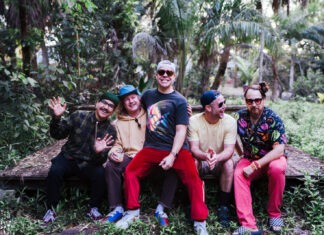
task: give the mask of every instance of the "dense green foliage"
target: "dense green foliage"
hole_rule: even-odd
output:
[[[284,122],[288,138],[288,143],[314,156],[317,156],[324,160],[324,120],[322,115],[324,115],[323,106],[322,104],[317,104],[306,102],[298,101],[300,102],[293,102],[291,101],[287,102],[281,101],[283,102],[271,103],[270,102],[269,107],[273,108],[280,116]]]
[[[10,197],[3,199],[0,203],[0,209],[1,213],[0,222],[0,229],[7,234],[55,234],[65,230],[81,229],[86,234],[193,234],[192,224],[188,216],[188,201],[185,190],[181,187],[178,191],[174,203],[174,208],[168,211],[170,225],[165,228],[160,227],[154,217],[153,214],[158,198],[158,191],[155,190],[159,184],[150,184],[146,182],[142,184],[141,205],[141,220],[133,225],[126,231],[117,230],[113,224],[109,224],[95,223],[85,216],[87,209],[87,193],[83,190],[72,188],[64,188],[63,197],[56,211],[59,215],[54,223],[45,227],[41,226],[41,219],[45,212],[44,191],[30,192],[22,191],[17,193],[15,198]],[[285,224],[283,234],[309,234],[320,235],[322,231],[324,224],[322,209],[324,205],[323,198],[323,176],[312,178],[306,175],[304,179],[297,184],[289,181],[284,196],[282,213]],[[207,220],[208,228],[210,234],[224,234],[237,228],[238,225],[234,206],[231,207],[231,217],[232,221],[229,229],[225,229],[219,224],[216,213],[218,188],[212,180],[206,183],[206,200],[209,210],[209,215]],[[252,189],[255,215],[260,228],[267,230],[267,216],[266,209],[267,199],[266,181],[258,181],[258,184],[253,184]],[[104,204],[100,211],[108,212],[107,204]]]
[[[319,9],[323,9],[323,1],[289,1],[298,7],[288,9],[275,9],[273,17],[263,14],[260,10],[263,1],[221,0],[177,0],[159,0],[153,1],[117,0],[0,0],[0,104],[2,108],[0,115],[0,170],[13,165],[23,157],[49,144],[52,140],[48,133],[49,116],[46,102],[50,97],[60,95],[65,99],[69,106],[84,103],[93,103],[101,91],[108,90],[117,92],[119,86],[129,82],[143,90],[153,85],[152,77],[156,62],[163,57],[177,60],[179,68],[178,90],[191,100],[197,100],[202,91],[208,89],[213,85],[233,81],[235,86],[253,82],[259,77],[255,75],[260,71],[259,59],[264,55],[262,78],[272,84],[279,82],[280,92],[290,90],[295,101],[268,103],[285,121],[289,143],[324,160],[324,113],[323,104],[318,104],[318,93],[324,93],[323,15]],[[10,234],[41,234],[61,231],[66,228],[80,223],[86,227],[89,221],[84,218],[86,197],[83,191],[65,189],[66,200],[61,203],[58,209],[60,216],[56,224],[44,229],[39,226],[38,220],[44,213],[44,192],[33,193],[21,191],[14,200],[5,199],[0,202],[0,234],[3,230]],[[287,223],[285,233],[292,234],[296,226],[308,230],[313,234],[319,234],[323,225],[323,194],[323,180],[306,177],[303,185],[292,189],[285,195],[285,219]],[[156,223],[138,223],[129,233],[134,234],[175,234],[192,233],[192,227],[186,222],[184,204],[179,202],[170,214],[171,226],[164,229],[159,228]],[[210,233],[226,233],[216,221],[216,212],[212,209],[208,220]],[[144,214],[148,215],[147,222],[152,222],[152,211],[156,198],[146,198],[144,193]],[[211,209],[217,205],[214,187],[207,187],[207,202]],[[265,225],[264,201],[261,195],[256,208],[262,217],[260,224]],[[100,228],[108,234],[115,230],[110,224]],[[265,35],[263,44],[260,34],[262,30]],[[237,104],[243,101],[235,99],[232,103]],[[305,207],[303,197],[309,202]],[[261,43],[265,47],[260,54]],[[285,8],[288,1],[282,1]],[[139,39],[135,45],[134,38]]]

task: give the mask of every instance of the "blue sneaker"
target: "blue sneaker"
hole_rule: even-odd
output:
[[[168,217],[166,213],[162,211],[163,212],[155,212],[154,214],[158,221],[161,227],[162,226],[167,226],[169,223]]]
[[[102,222],[108,222],[113,223],[117,221],[121,218],[122,218],[123,214],[123,212],[113,210],[113,211],[108,214],[107,216],[102,219]]]

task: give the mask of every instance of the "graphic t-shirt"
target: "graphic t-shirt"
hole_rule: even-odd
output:
[[[170,151],[172,149],[174,137],[176,132],[176,125],[189,125],[189,118],[187,110],[187,101],[179,92],[175,91],[169,94],[165,94],[161,93],[156,89],[151,89],[144,92],[141,99],[143,104],[147,111],[147,120],[146,133],[144,147],[154,148],[160,150],[166,150]],[[181,148],[189,149],[188,143],[186,141]]]
[[[243,145],[244,153],[244,157],[251,160],[256,160],[261,158],[273,149],[273,146],[277,144],[286,144],[287,142],[284,125],[280,117],[269,108],[265,107],[256,125],[252,125],[249,113],[246,108],[237,112],[237,123],[238,133],[241,139]]]

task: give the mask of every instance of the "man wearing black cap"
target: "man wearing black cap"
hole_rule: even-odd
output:
[[[63,146],[60,153],[56,157],[52,159],[52,164],[49,171],[47,179],[47,204],[48,210],[43,218],[44,225],[54,221],[56,216],[54,210],[59,201],[61,186],[65,177],[73,176],[75,175],[90,183],[90,207],[87,215],[96,220],[100,219],[102,216],[98,210],[105,192],[105,186],[104,169],[102,165],[107,159],[108,150],[110,149],[116,137],[116,130],[110,123],[109,118],[113,113],[119,101],[117,96],[106,91],[100,98],[95,107],[95,111],[79,111],[73,112],[68,118],[61,119],[66,109],[66,102],[62,106],[60,97],[51,99],[49,103],[49,107],[53,112],[52,119],[50,125],[50,133],[53,138],[58,139],[62,139],[69,138]]]
[[[105,168],[109,206],[112,210],[103,220],[103,222],[117,222],[122,216],[124,211],[123,202],[123,181],[125,168],[132,160],[137,152],[143,148],[145,138],[146,120],[146,113],[141,104],[141,94],[138,89],[131,85],[125,85],[119,89],[119,96],[120,102],[116,111],[117,119],[114,123],[117,133],[117,138],[113,147],[108,154],[109,159],[106,164]],[[161,226],[168,226],[168,216],[164,211],[164,207],[171,208],[175,192],[176,192],[178,180],[176,173],[173,171],[162,172],[165,174],[158,174],[159,181],[162,175],[165,177],[162,185],[161,197],[155,212],[155,216]]]
[[[176,78],[175,69],[175,64],[167,60],[163,60],[157,65],[156,78],[158,85],[156,89],[146,90],[142,97],[142,103],[147,111],[147,121],[144,148],[136,154],[135,158],[130,162],[125,171],[125,192],[126,206],[128,209],[121,220],[116,223],[117,227],[125,229],[137,219],[139,219],[140,209],[139,197],[140,189],[140,179],[147,176],[151,173],[155,166],[159,166],[165,170],[174,169],[187,189],[191,205],[191,217],[194,222],[194,228],[197,233],[201,235],[208,234],[205,221],[208,215],[208,210],[204,200],[203,183],[199,177],[194,160],[189,150],[189,147],[186,141],[187,126],[189,123],[189,116],[187,110],[187,101],[179,92],[175,91],[173,86]]]
[[[229,115],[225,113],[226,106],[224,97],[217,90],[211,90],[203,93],[200,100],[204,110],[204,112],[194,115],[190,119],[188,138],[191,151],[194,156],[198,161],[198,168],[200,175],[213,174],[220,175],[220,187],[218,215],[218,219],[223,226],[228,227],[229,225],[229,204],[230,194],[232,187],[234,168],[234,163],[231,158],[233,154],[237,136],[237,125],[235,119]]]

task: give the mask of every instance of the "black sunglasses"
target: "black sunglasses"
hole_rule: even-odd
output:
[[[249,105],[252,105],[254,101],[256,105],[260,105],[262,101],[262,98],[258,98],[256,99],[246,99],[246,103]]]
[[[169,76],[169,77],[173,75],[175,73],[173,71],[165,70],[158,70],[157,73],[161,76],[163,76],[166,72],[167,76]]]
[[[224,100],[224,101],[218,104],[218,108],[222,108],[223,106],[226,102],[226,100]]]

